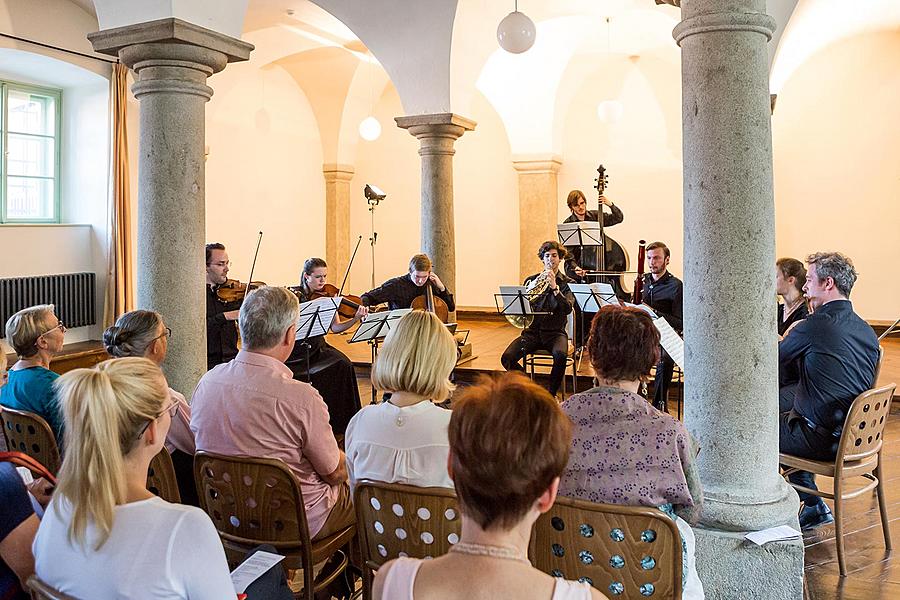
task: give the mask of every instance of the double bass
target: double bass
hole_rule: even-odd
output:
[[[605,233],[602,198],[608,183],[608,175],[604,166],[600,164],[597,169],[598,175],[596,179],[594,188],[598,193],[597,218],[603,243],[599,248],[596,270],[602,273],[616,272],[620,273],[627,270],[627,257],[623,247],[616,241]],[[630,296],[624,289],[621,282],[621,275],[601,275],[599,279],[611,285],[618,298],[626,298]]]

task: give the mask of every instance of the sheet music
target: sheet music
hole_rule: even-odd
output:
[[[320,335],[325,335],[330,329],[342,297],[324,297],[300,304],[300,312],[296,326],[296,334],[295,339],[299,340]],[[316,317],[315,323],[310,321]]]
[[[610,284],[606,283],[595,282],[590,284],[584,284],[570,283],[569,287],[579,305],[580,309],[586,313],[593,313],[598,311],[600,307],[608,305],[618,305],[618,301]]]
[[[376,338],[380,339],[385,337],[392,327],[392,324],[413,310],[411,308],[389,311],[375,312],[369,313],[367,317],[361,321],[360,325],[348,343],[352,343],[362,341],[368,341]]]
[[[647,313],[651,318],[655,320],[659,318],[659,315],[648,305],[643,303],[641,304],[635,304],[627,302],[623,302],[626,307],[636,308],[643,311]]]
[[[684,371],[684,341],[663,317],[659,317],[652,320],[660,334],[660,342],[662,346],[678,366]]]
[[[503,307],[500,312],[505,315],[527,315],[534,314],[530,303],[527,299],[527,288],[524,286],[507,286],[503,285],[499,287],[501,294],[495,294],[495,303],[498,299],[502,299]],[[524,298],[519,295],[524,294]]]
[[[232,581],[236,593],[243,594],[248,586],[274,566],[283,560],[284,556],[263,551],[258,551],[237,567],[231,574]]]

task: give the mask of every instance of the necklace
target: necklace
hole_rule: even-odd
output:
[[[530,561],[525,557],[522,556],[517,548],[510,546],[501,546],[463,542],[459,542],[451,547],[449,551],[462,554],[478,556],[486,556],[496,558],[516,561],[531,565]]]

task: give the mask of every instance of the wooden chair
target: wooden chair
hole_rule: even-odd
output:
[[[220,535],[230,565],[236,566],[249,551],[262,544],[269,544],[286,557],[282,564],[285,570],[303,568],[304,588],[295,597],[313,600],[315,593],[324,589],[346,569],[348,562],[346,554],[334,569],[314,581],[313,566],[334,555],[348,544],[357,533],[354,525],[322,540],[311,541],[300,485],[294,474],[282,461],[273,459],[223,456],[204,452],[197,452],[194,460],[194,471],[201,507],[208,513]]]
[[[153,458],[149,466],[147,480],[147,489],[152,493],[166,501],[172,503],[180,503],[181,499],[173,463],[170,454],[164,446],[159,453]]]
[[[873,382],[873,389],[878,386],[878,381],[882,367],[884,359],[885,352],[884,347],[879,344],[879,357],[876,365]]]
[[[52,474],[57,475],[61,464],[60,455],[55,436],[46,421],[39,415],[2,406],[0,413],[2,417],[3,429],[8,449],[22,452],[34,458],[48,469]]]
[[[461,522],[455,490],[436,487],[419,487],[370,481],[361,481],[356,484],[354,501],[363,559],[363,598],[370,599],[374,571],[389,560],[402,556],[417,558],[428,558],[443,555],[460,539]]]
[[[608,596],[637,599],[649,596],[680,600],[682,592],[682,541],[674,520],[657,508],[599,504],[570,498],[558,497],[552,509],[537,519],[531,538],[529,556],[535,568],[554,576],[587,582]]]
[[[539,349],[526,355],[523,359],[523,363],[531,379],[535,379],[535,373],[536,367],[552,369],[553,361],[552,354],[545,350]],[[571,368],[572,388],[572,393],[577,393],[577,381],[576,358],[574,348],[569,344],[565,365],[566,372]],[[567,391],[566,382],[568,374],[563,375],[561,389],[563,396],[565,400]]]
[[[834,500],[835,537],[840,574],[846,577],[846,565],[843,548],[843,501],[863,495],[875,488],[879,505],[881,522],[886,549],[891,550],[892,546],[884,490],[881,459],[884,429],[889,415],[892,396],[897,384],[890,385],[864,392],[853,401],[847,415],[834,461],[817,461],[780,453],[780,463],[786,468],[783,474],[786,478],[797,470],[834,478],[834,492],[830,493],[791,483],[796,490]],[[863,477],[868,482],[861,487],[847,491],[845,486],[848,479]]]
[[[73,597],[56,590],[39,579],[36,575],[32,575],[28,580],[26,584],[32,600],[78,600]]]

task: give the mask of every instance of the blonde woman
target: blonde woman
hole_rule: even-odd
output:
[[[51,360],[63,347],[66,328],[55,314],[53,305],[38,305],[18,311],[7,320],[6,329],[8,342],[14,349],[20,359],[9,369],[7,385],[0,392],[0,405],[37,414],[47,422],[57,439],[58,444],[62,442],[62,422],[60,418],[56,396],[52,386],[58,375],[49,369]]]
[[[122,358],[104,362],[91,369],[76,369],[59,378],[56,385],[66,429],[67,450],[52,501],[39,527],[34,546],[36,575],[51,586],[77,598],[102,598],[165,599],[180,598],[220,600],[235,597],[221,543],[209,517],[198,508],[167,503],[149,492],[145,486],[150,460],[162,449],[176,405],[171,399],[165,379],[158,366],[146,358]]]
[[[388,335],[372,370],[372,384],[378,390],[391,393],[389,400],[380,404],[367,406],[354,416],[348,425],[345,441],[347,465],[351,490],[357,480],[366,479],[422,486],[453,487],[446,468],[449,445],[447,431],[451,412],[434,405],[448,399],[454,387],[448,379],[457,361],[456,341],[437,316],[426,311],[413,311],[403,317]]]

